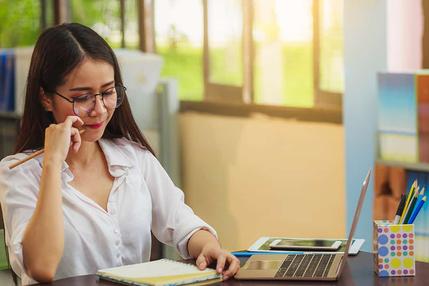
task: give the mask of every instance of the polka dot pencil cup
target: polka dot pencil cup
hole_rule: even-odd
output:
[[[374,221],[373,243],[374,263],[375,271],[380,277],[399,276],[415,276],[415,248],[414,239],[415,241],[414,224],[393,224],[389,221],[378,220]]]

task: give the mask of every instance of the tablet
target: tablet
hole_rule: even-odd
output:
[[[272,252],[281,253],[282,250],[277,250],[271,249],[270,245],[274,240],[287,239],[293,239],[298,240],[296,239],[307,240],[328,240],[341,241],[342,244],[339,249],[333,251],[333,253],[340,252],[344,252],[345,246],[347,239],[329,238],[300,238],[278,237],[261,237],[251,245],[247,250],[249,251],[268,252]],[[361,239],[354,238],[349,250],[349,255],[357,255],[365,240]],[[299,252],[303,250],[288,250],[289,253],[294,251]],[[312,250],[305,250],[307,252],[312,252]],[[317,251],[320,252],[320,250]]]
[[[273,240],[270,244],[270,249],[277,250],[301,250],[305,251],[307,250],[312,251],[310,250],[333,251],[338,250],[342,244],[342,240],[318,239],[287,239],[279,239]]]

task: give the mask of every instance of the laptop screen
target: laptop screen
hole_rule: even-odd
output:
[[[361,191],[356,209],[354,215],[353,221],[351,227],[346,245],[346,246],[343,259],[342,259],[338,273],[341,273],[349,252],[349,250],[354,234],[357,225],[359,220],[360,214],[363,204],[367,190],[370,178],[371,172],[371,170],[369,170],[364,181],[362,185]]]

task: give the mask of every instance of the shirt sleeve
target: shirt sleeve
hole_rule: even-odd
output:
[[[166,172],[156,158],[150,152],[144,151],[144,167],[143,171],[145,180],[150,192],[152,199],[152,230],[156,238],[163,243],[176,247],[182,257],[186,259],[191,258],[188,251],[187,244],[190,237],[199,229],[204,229],[210,232],[217,238],[217,233],[213,228],[196,215],[190,207],[184,203],[184,195],[182,191],[176,187]]]
[[[24,165],[19,166],[11,170],[7,167],[16,160],[5,158],[0,164],[0,202],[2,207],[6,238],[6,243],[8,247],[10,264],[15,273],[21,277],[26,275],[23,264],[22,241],[26,227],[34,211],[37,201],[39,185],[38,180],[33,172],[30,171],[29,165],[35,164],[32,162],[28,162]]]

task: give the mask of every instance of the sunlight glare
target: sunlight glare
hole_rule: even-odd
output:
[[[276,0],[276,9],[277,19],[280,30],[281,37],[282,41],[287,42],[306,42],[311,41],[313,28],[312,27],[312,0]]]

